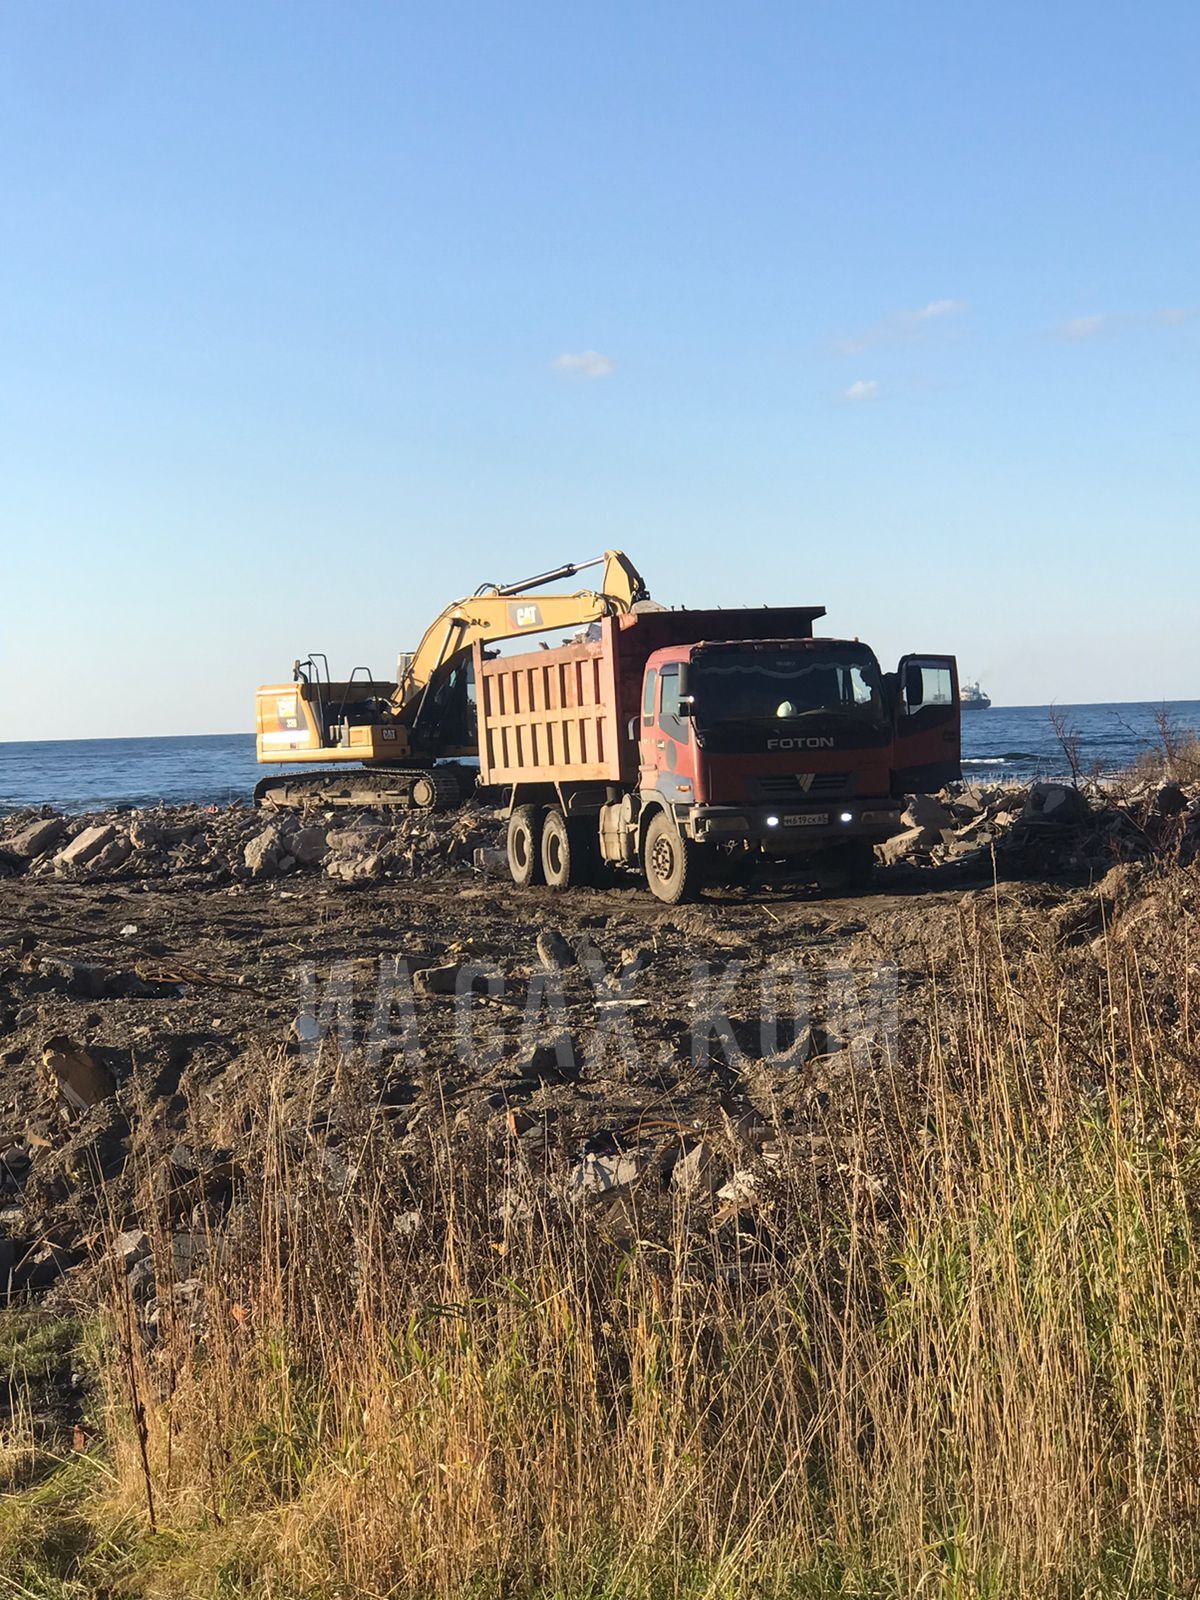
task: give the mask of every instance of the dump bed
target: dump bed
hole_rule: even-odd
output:
[[[637,780],[637,743],[626,734],[630,719],[639,715],[644,666],[650,654],[665,647],[718,641],[811,638],[813,621],[825,613],[820,607],[767,607],[750,610],[640,611],[601,621],[597,638],[533,652],[486,659],[480,644],[474,648],[481,783],[488,784],[595,782],[631,785]]]

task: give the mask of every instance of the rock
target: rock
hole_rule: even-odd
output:
[[[132,822],[129,829],[129,839],[134,849],[143,850],[159,848],[165,841],[164,829],[152,819],[139,817]]]
[[[329,877],[348,883],[373,881],[381,877],[386,869],[385,857],[379,853],[347,855],[339,854],[329,856],[326,863],[326,872]]]
[[[98,824],[85,829],[54,858],[55,867],[60,870],[85,866],[117,838],[117,828],[111,824]]]
[[[32,822],[4,843],[4,848],[13,855],[26,861],[33,860],[45,853],[60,839],[66,830],[66,820],[60,817],[51,817]]]
[[[371,853],[380,851],[391,840],[391,830],[381,825],[370,825],[361,827],[343,828],[329,831],[326,840],[328,850],[335,854],[347,854],[363,852]]]
[[[933,829],[911,828],[890,838],[876,847],[880,860],[886,865],[893,865],[940,840],[940,834]]]
[[[96,872],[109,871],[124,863],[132,853],[132,847],[127,837],[123,833],[119,834],[88,862],[88,870]]]
[[[127,1273],[151,1255],[151,1243],[148,1235],[143,1229],[132,1229],[120,1233],[116,1238],[113,1245],[113,1252]]]
[[[452,995],[468,992],[485,992],[487,987],[487,978],[474,963],[453,963],[419,970],[413,976],[413,987],[416,992],[426,995]]]
[[[276,873],[283,853],[281,829],[277,825],[272,825],[246,843],[243,852],[243,862],[255,878],[271,877]]]
[[[520,1084],[560,1084],[577,1082],[581,1072],[581,1065],[576,1052],[574,1040],[570,1034],[562,1033],[552,1041],[537,1045],[530,1055],[514,1067],[511,1081]]]
[[[1177,816],[1186,811],[1189,805],[1188,798],[1182,787],[1177,782],[1169,782],[1160,787],[1155,798],[1155,810],[1160,816],[1169,817]]]
[[[324,860],[328,852],[326,829],[320,825],[310,825],[299,829],[291,835],[287,842],[290,855],[302,866],[316,866]]]
[[[740,1168],[734,1171],[727,1182],[720,1186],[716,1191],[717,1198],[733,1209],[743,1209],[751,1206],[758,1200],[758,1183],[755,1175],[750,1169]]]
[[[907,808],[900,819],[908,829],[932,829],[940,835],[941,831],[952,826],[955,820],[952,812],[933,795],[919,794],[909,797]]]
[[[48,1039],[43,1047],[43,1062],[55,1092],[75,1110],[87,1110],[115,1093],[115,1083],[107,1069],[95,1062],[88,1052],[75,1044],[65,1034]]]
[[[1022,814],[1025,820],[1034,820],[1070,826],[1084,821],[1091,815],[1087,801],[1078,790],[1067,785],[1044,782],[1033,784]]]
[[[583,1156],[569,1174],[567,1187],[569,1193],[577,1197],[608,1192],[633,1183],[636,1179],[640,1169],[638,1161],[628,1153],[601,1154],[590,1152]]]
[[[176,1278],[186,1280],[193,1277],[197,1269],[206,1259],[208,1248],[208,1239],[204,1234],[196,1232],[181,1232],[174,1235],[171,1240],[171,1245],[173,1268]]]
[[[544,928],[537,934],[536,945],[538,953],[544,967],[549,970],[561,970],[577,965],[577,956],[575,950],[562,934],[552,928]]]
[[[107,974],[103,968],[95,964],[76,962],[61,957],[45,957],[38,962],[38,972],[42,976],[63,984],[71,995],[80,998],[101,998],[105,992]]]
[[[958,819],[970,820],[979,816],[985,811],[985,798],[977,786],[969,786],[953,797],[950,802],[950,808]]]
[[[703,1141],[696,1141],[685,1148],[679,1156],[671,1170],[670,1185],[675,1192],[692,1198],[715,1193],[722,1181],[722,1171],[717,1157],[711,1146]]]

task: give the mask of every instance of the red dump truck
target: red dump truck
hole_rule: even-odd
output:
[[[960,714],[956,663],[952,656],[910,655],[886,675],[866,644],[812,636],[821,606],[740,610],[639,610],[602,620],[585,640],[531,653],[494,657],[476,644],[474,665],[482,784],[508,790],[507,858],[514,882],[563,888],[593,880],[601,863],[640,869],[656,898],[674,905],[729,863],[749,860],[812,865],[820,878],[860,886],[871,876],[875,845],[899,831],[904,794],[933,791],[960,776]]]

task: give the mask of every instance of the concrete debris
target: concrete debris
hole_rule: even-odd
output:
[[[65,817],[52,816],[33,821],[13,835],[5,839],[3,847],[6,852],[27,862],[34,860],[49,850],[66,832],[67,825]]]
[[[630,1185],[637,1179],[640,1169],[639,1163],[633,1155],[626,1153],[603,1154],[590,1152],[584,1155],[571,1171],[567,1185],[568,1195],[577,1198],[605,1193]]]
[[[84,866],[101,852],[117,838],[117,828],[109,822],[87,827],[55,856],[55,866],[60,871]]]
[[[287,813],[268,814],[243,806],[154,808],[77,817],[26,810],[0,820],[0,862],[6,876],[57,876],[87,882],[103,879],[134,882],[168,879],[178,886],[238,882],[271,883],[294,874],[320,872],[336,882],[354,884],[433,875],[446,870],[470,869],[477,856],[489,873],[507,868],[502,848],[504,821],[497,810],[471,803],[451,813],[330,811],[323,818]]]
[[[144,1230],[136,1228],[119,1233],[113,1243],[114,1254],[127,1273],[151,1255],[151,1243],[148,1235]]]
[[[1069,825],[1085,821],[1091,813],[1088,803],[1079,790],[1063,784],[1051,783],[1037,783],[1031,789],[1022,814],[1026,820],[1035,819],[1061,825]]]
[[[937,796],[921,794],[911,796],[901,819],[906,828],[924,830],[940,836],[942,830],[954,826],[954,814]],[[934,842],[931,836],[929,842]]]
[[[724,1169],[712,1147],[703,1140],[685,1144],[671,1170],[670,1186],[676,1192],[690,1199],[712,1194],[718,1191],[724,1179]]]
[[[43,1062],[52,1092],[76,1112],[89,1110],[115,1093],[115,1083],[107,1069],[97,1063],[88,1052],[62,1034],[47,1040],[43,1048]]]
[[[1200,856],[1200,792],[1177,783],[1071,785],[1057,781],[1029,784],[1009,783],[986,788],[976,785],[955,786],[934,796],[913,797],[903,818],[913,826],[876,848],[879,861],[894,868],[937,868],[952,864],[963,871],[994,871],[1005,877],[1068,870],[1104,870],[1115,861],[1142,860],[1161,853],[1176,856],[1185,865]]]
[[[326,868],[329,877],[345,883],[373,882],[383,876],[386,870],[385,856],[378,852],[349,854],[340,850],[329,856]]]

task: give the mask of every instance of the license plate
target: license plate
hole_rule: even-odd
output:
[[[829,821],[829,813],[807,813],[786,815],[782,819],[785,827],[797,827],[823,825],[827,825]]]

